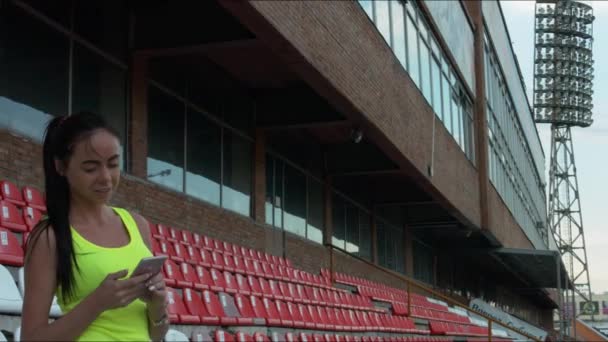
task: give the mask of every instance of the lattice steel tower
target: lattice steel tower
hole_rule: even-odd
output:
[[[580,2],[568,0],[537,0],[535,8],[535,46],[534,113],[536,122],[551,124],[551,148],[548,227],[552,233],[575,291],[587,302],[591,302],[591,292],[577,177],[571,131],[572,126],[587,127],[593,123],[592,116],[593,77],[594,73],[592,50],[592,24],[594,20],[593,10],[590,6]],[[562,305],[559,312],[560,331],[564,332],[564,327],[571,319]],[[566,301],[569,304],[568,296],[570,291],[565,291]],[[562,304],[564,293],[559,291]]]

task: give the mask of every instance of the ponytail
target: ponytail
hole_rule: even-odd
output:
[[[70,190],[67,178],[59,173],[56,166],[56,160],[66,167],[74,145],[84,138],[91,135],[94,130],[104,129],[118,137],[115,131],[109,127],[105,121],[98,115],[86,112],[81,112],[70,116],[62,116],[53,118],[47,125],[43,145],[43,168],[44,172],[47,215],[35,228],[28,240],[28,250],[32,249],[42,233],[50,229],[54,230],[57,266],[55,272],[55,276],[63,298],[68,298],[72,296],[75,290],[75,280],[74,269],[79,270],[75,256],[69,219],[70,201]]]

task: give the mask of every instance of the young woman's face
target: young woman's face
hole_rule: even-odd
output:
[[[120,162],[120,147],[118,139],[108,131],[100,129],[92,134],[90,137],[77,142],[73,149],[64,173],[68,181],[72,195],[86,201],[100,204],[107,203],[118,186],[120,175],[119,160]]]

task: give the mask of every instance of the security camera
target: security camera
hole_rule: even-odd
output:
[[[361,142],[363,138],[363,133],[361,129],[357,127],[353,128],[352,128],[350,133],[351,139],[353,142],[357,144]]]

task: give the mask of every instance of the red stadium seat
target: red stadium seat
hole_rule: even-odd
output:
[[[203,236],[202,239],[202,247],[209,250],[210,251],[212,251],[216,249],[215,246],[215,241],[207,236]]]
[[[263,298],[262,303],[267,314],[267,317],[266,317],[268,325],[272,326],[289,327],[293,327],[293,322],[287,319],[282,319],[281,315],[277,309],[275,302],[268,298]]]
[[[180,230],[176,228],[172,227],[169,227],[168,230],[168,240],[173,241],[181,241],[181,237]]]
[[[168,228],[165,226],[161,224],[154,224],[156,225],[151,225],[152,236],[158,239],[167,239],[168,235]]]
[[[274,299],[279,300],[286,300],[286,298],[281,292],[278,281],[273,280],[269,280],[268,283],[270,289],[270,293]]]
[[[203,266],[208,268],[212,267],[213,262],[209,251],[203,248],[199,248],[201,249],[198,249],[199,253],[199,260],[200,260],[199,264]]]
[[[263,296],[264,294],[262,289],[261,288],[258,278],[255,277],[251,275],[250,274],[247,278],[247,282],[251,291],[251,294],[257,296]]]
[[[266,321],[264,317],[257,314],[253,309],[251,304],[251,300],[249,296],[245,296],[241,294],[236,294],[234,298],[235,304],[238,311],[241,317],[251,319],[253,325],[266,325]]]
[[[220,245],[220,250],[222,250],[224,254],[227,254],[232,255],[233,253],[233,249],[232,244],[229,243],[224,241]]]
[[[222,272],[217,269],[213,268],[209,270],[214,286],[211,287],[212,290],[218,292],[224,291],[224,290],[226,286],[224,277]]]
[[[248,296],[254,315],[258,318],[263,318],[266,322],[269,326],[270,324],[268,321],[268,313],[267,313],[263,304],[260,298],[256,296]],[[277,322],[272,322],[275,323]]]
[[[312,336],[309,334],[301,332],[297,336],[297,341],[300,342],[312,342],[314,341]]]
[[[235,267],[234,260],[233,256],[228,254],[224,254],[223,258],[224,270],[231,272],[235,272]]]
[[[286,304],[285,302],[285,308],[287,311],[289,316],[293,321],[294,327],[303,329],[306,328],[314,328],[314,324],[312,327],[308,326],[307,325],[304,319],[300,313],[298,309],[297,304],[291,302],[287,302]],[[283,310],[282,306],[280,310]]]
[[[176,241],[175,242],[171,242],[173,247],[173,251],[175,252],[174,256],[171,256],[171,260],[172,259],[179,262],[184,262],[187,258],[188,257],[188,253],[184,245]]]
[[[235,272],[245,274],[247,273],[245,267],[245,265],[243,257],[235,255],[233,258]]]
[[[13,232],[2,228],[0,228],[0,264],[8,265],[13,266],[22,266],[24,261],[24,253],[22,248]]]
[[[175,258],[175,252],[172,243],[168,241],[160,239],[159,241],[157,238],[157,241],[159,248],[157,255],[165,255],[171,258],[171,259]]]
[[[222,270],[224,270],[225,265],[224,261],[223,254],[218,251],[213,251],[211,254],[212,258],[212,262],[213,262],[212,266],[217,269]]]
[[[23,219],[23,217],[17,208],[14,203],[3,200],[0,203],[0,227],[4,228],[18,232],[26,232],[28,229]]]
[[[193,246],[189,244],[185,244],[184,248],[185,256],[184,258],[185,262],[189,263],[193,265],[199,265],[200,263],[200,252],[198,248]]]
[[[308,306],[300,304],[295,305],[298,311],[299,315],[300,316],[292,314],[292,317],[301,317],[304,322],[305,322],[307,330],[308,329],[315,329],[319,330],[323,328],[322,327],[319,323],[314,320],[310,313]],[[290,309],[289,303],[288,305],[288,309]]]
[[[246,333],[240,331],[235,333],[235,341],[238,342],[254,342],[253,337],[250,335]]]
[[[36,226],[41,219],[42,217],[42,213],[38,209],[28,206],[23,209],[23,220],[27,227],[27,230],[30,231]]]
[[[197,289],[204,289],[197,274],[192,265],[189,264],[184,262],[179,265],[183,278],[185,282],[191,284],[189,287],[193,287]]]
[[[189,313],[192,315],[198,316],[201,324],[215,325],[219,325],[220,321],[220,318],[212,315],[208,312],[205,306],[202,302],[201,298],[198,293],[191,289],[187,288],[184,291],[184,301]]]
[[[18,206],[25,206],[26,203],[23,198],[22,194],[19,189],[16,185],[8,181],[4,180],[5,181],[0,181],[0,194],[4,200]]]
[[[263,333],[259,332],[255,332],[257,333],[254,333],[254,337],[253,337],[255,342],[271,342],[271,341],[268,337],[268,336]]]
[[[223,273],[225,286],[224,288],[227,293],[230,293],[235,294],[239,292],[239,287],[234,276],[230,272],[226,271]]]
[[[167,288],[167,294],[168,304],[167,308],[169,315],[170,321],[175,324],[179,323],[184,324],[195,324],[200,323],[200,317],[189,314],[183,302],[182,298],[176,290],[172,288]]]
[[[199,265],[195,268],[199,281],[198,285],[199,286],[195,285],[196,288],[203,289],[211,289],[216,286],[215,285],[212,278],[208,268]]]
[[[204,290],[202,293],[203,302],[207,310],[211,316],[216,316],[220,318],[221,325],[237,325],[237,317],[228,317],[225,313],[223,308],[216,294],[208,290]]]
[[[235,342],[234,336],[231,334],[223,330],[216,330],[214,334],[214,341],[217,342]]]
[[[251,293],[251,289],[248,284],[247,279],[244,275],[238,273],[235,275],[235,279],[237,283],[238,288],[238,292],[245,295],[250,295]]]
[[[186,244],[184,245],[196,246],[193,237],[192,232],[188,230],[180,230],[178,236],[177,240],[181,243]]]
[[[175,286],[181,288],[189,287],[193,287],[193,282],[185,280],[180,268],[171,260],[166,260],[163,267],[166,275],[165,281],[168,286]]]
[[[45,200],[41,193],[35,188],[28,186],[22,187],[22,194],[27,206],[34,208],[43,212],[46,212],[46,207]]]

